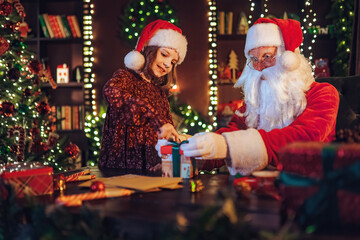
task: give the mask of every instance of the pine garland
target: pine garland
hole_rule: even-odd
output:
[[[336,39],[337,46],[336,50],[337,54],[332,60],[333,65],[332,69],[333,69],[334,76],[348,76],[350,53],[350,48],[352,37],[352,29],[354,13],[354,0],[332,0],[332,4],[331,9],[327,17],[333,20],[334,30],[331,35],[331,37]]]
[[[131,47],[135,46],[143,28],[149,23],[157,19],[167,20],[175,25],[178,25],[178,20],[174,11],[169,4],[167,0],[152,0],[148,1],[142,0],[131,0],[129,4],[125,8],[123,13],[119,16],[118,21],[120,29],[120,37],[128,43]]]

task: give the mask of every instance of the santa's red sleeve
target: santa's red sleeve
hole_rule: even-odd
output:
[[[334,139],[336,120],[339,104],[339,94],[335,87],[327,83],[320,83],[314,82],[306,95],[307,101],[307,105],[304,111],[288,126],[281,129],[275,129],[268,132],[252,128],[230,132],[225,132],[221,134],[226,138],[231,159],[228,163],[228,167],[231,174],[242,173],[240,174],[247,175],[256,170],[264,169],[268,164],[277,165],[278,161],[278,152],[281,148],[290,143],[300,141],[313,141],[328,142]]]

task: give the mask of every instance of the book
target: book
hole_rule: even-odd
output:
[[[226,15],[226,34],[232,35],[230,34],[232,34],[233,22],[233,12],[231,11],[229,12],[227,12]]]
[[[72,115],[71,106],[65,105],[66,106],[62,106],[62,117],[64,118],[63,123],[63,129],[61,130],[71,130],[72,128],[72,124],[71,126],[72,121],[71,120],[72,118],[71,113]]]
[[[68,21],[65,15],[62,15],[61,18],[64,28],[64,29],[66,36],[70,38],[73,37]]]
[[[55,17],[56,17],[57,22],[59,26],[59,28],[62,34],[62,37],[65,38],[67,37],[65,31],[62,20],[60,15],[56,15]]]
[[[49,33],[50,38],[54,38],[55,37],[54,33],[50,24],[49,18],[47,13],[43,13],[45,14],[42,14],[42,16],[46,25],[47,29]]]
[[[80,26],[76,16],[75,15],[71,15],[71,17],[72,21],[73,21],[77,36],[80,37],[82,36]]]
[[[80,129],[80,124],[79,126],[80,121],[79,110],[79,106],[72,106],[72,129]]]
[[[219,14],[219,34],[221,35],[225,34],[225,13],[224,11],[220,11]]]
[[[79,111],[79,129],[84,129],[84,124],[85,120],[84,113],[84,109],[83,105],[79,105],[78,107]]]
[[[63,37],[55,15],[48,15],[49,20],[50,24],[51,27],[54,33],[55,38],[61,38]]]
[[[57,130],[62,130],[62,107],[60,106],[56,106],[56,110]]]
[[[71,31],[72,35],[74,38],[80,37],[82,37],[77,35],[77,30],[76,32],[75,26],[73,22],[72,18],[70,15],[65,17],[67,18]]]
[[[41,27],[41,28],[43,32],[43,34],[45,38],[49,38],[50,36],[45,23],[44,19],[42,15],[39,15],[39,20]]]

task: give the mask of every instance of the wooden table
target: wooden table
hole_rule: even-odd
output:
[[[98,211],[107,218],[109,229],[115,232],[117,236],[125,236],[131,239],[158,239],[162,232],[170,226],[174,226],[180,213],[188,220],[190,224],[195,223],[207,207],[223,205],[218,195],[227,195],[234,199],[237,215],[250,221],[252,228],[256,230],[274,231],[277,232],[281,229],[281,213],[280,215],[281,204],[278,200],[268,197],[260,197],[254,194],[245,197],[238,193],[233,186],[233,177],[223,174],[205,174],[198,177],[204,184],[204,189],[197,193],[191,193],[189,180],[184,180],[182,189],[170,190],[164,190],[156,192],[137,192],[130,196],[124,197],[94,200],[82,202],[84,207]],[[148,175],[147,173],[132,171],[133,172],[112,169],[100,170],[97,168],[91,168],[91,174],[95,174],[98,177],[109,177],[132,173],[133,174]],[[306,239],[357,239],[353,232],[350,236],[306,235]],[[71,194],[89,191],[89,189],[79,188],[77,183],[67,183],[67,189],[63,192],[66,194]],[[77,211],[82,208],[73,208],[72,211]],[[55,198],[58,193],[54,193]]]
[[[157,236],[165,227],[175,223],[179,213],[183,214],[190,222],[195,221],[203,212],[206,207],[216,206],[220,206],[224,203],[220,200],[219,193],[226,195],[236,200],[236,208],[242,216],[251,221],[251,225],[257,229],[276,230],[280,228],[280,202],[271,198],[259,198],[254,195],[245,198],[238,194],[233,186],[233,177],[223,174],[205,174],[198,177],[204,185],[204,189],[196,193],[191,193],[189,180],[183,180],[183,188],[174,190],[163,190],[156,192],[137,192],[130,196],[115,198],[84,201],[83,205],[93,210],[97,210],[110,218],[114,229],[121,235],[133,236],[139,238],[153,236]],[[132,173],[133,174],[147,175],[147,173],[132,171],[133,172],[112,169],[100,170],[97,168],[91,168],[91,174],[95,174],[98,177],[109,177]],[[63,194],[74,194],[89,191],[88,189],[79,188],[77,183],[67,183],[67,187]],[[59,193],[55,193],[55,198],[58,194]]]

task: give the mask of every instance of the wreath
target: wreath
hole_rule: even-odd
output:
[[[174,11],[170,5],[167,0],[151,0],[147,1],[143,0],[130,0],[129,4],[124,8],[124,13],[119,16],[118,21],[120,29],[120,37],[133,47],[136,45],[138,37],[141,33],[142,29],[149,23],[157,19],[167,20],[175,25],[178,25],[178,19]]]

